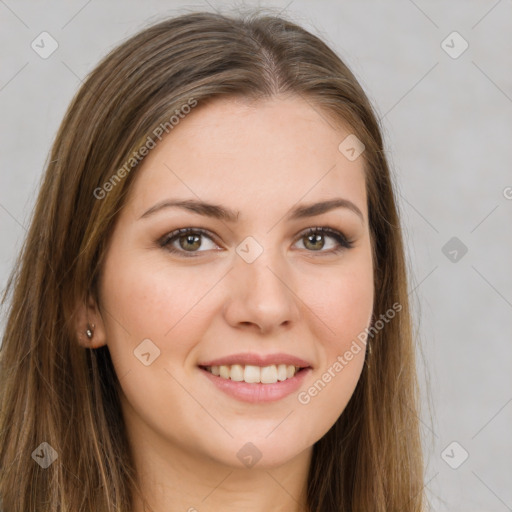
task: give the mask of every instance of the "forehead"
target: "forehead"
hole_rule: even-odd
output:
[[[244,99],[224,99],[197,106],[160,140],[136,170],[137,175],[131,194],[135,208],[140,209],[169,195],[206,199],[225,204],[240,210],[243,216],[244,209],[258,207],[264,204],[290,206],[303,198],[305,202],[342,195],[357,203],[364,213],[366,200],[363,157],[350,161],[339,149],[340,143],[352,133],[349,127],[336,126],[317,108],[301,97],[291,96],[251,102]]]

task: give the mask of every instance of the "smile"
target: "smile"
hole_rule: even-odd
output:
[[[302,369],[298,366],[282,364],[263,366],[232,364],[234,365],[206,366],[202,368],[210,373],[223,379],[254,384],[260,383],[265,384],[273,384],[287,380],[292,378]]]

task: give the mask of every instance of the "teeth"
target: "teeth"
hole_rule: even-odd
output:
[[[244,370],[242,366],[240,365],[232,365],[231,367],[230,376],[231,380],[236,381],[243,381],[244,379]],[[228,368],[230,367],[225,367]]]
[[[220,373],[220,377],[227,379],[231,378],[230,377],[230,367],[226,366],[220,366],[219,369]]]
[[[283,381],[286,380],[287,376],[287,366],[284,364],[280,364],[277,368],[277,378],[279,381]]]
[[[261,374],[260,378],[262,383],[276,383],[278,379],[277,378],[277,369],[275,365],[264,367],[261,370]]]
[[[292,365],[279,364],[262,367],[251,365],[242,365],[236,364],[229,366],[225,365],[206,367],[206,370],[214,375],[222,378],[240,382],[243,381],[247,383],[256,383],[271,384],[291,378],[295,375],[300,368]]]
[[[256,366],[248,365],[246,365],[244,371],[244,378],[243,380],[248,383],[259,383],[260,381],[260,368]]]

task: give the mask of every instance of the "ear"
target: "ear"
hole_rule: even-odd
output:
[[[89,295],[86,303],[81,303],[78,307],[76,313],[76,319],[75,323],[77,331],[77,338],[80,345],[86,348],[98,348],[106,344],[106,334],[104,322],[101,313],[97,304],[93,297]],[[91,336],[86,335],[89,329]]]

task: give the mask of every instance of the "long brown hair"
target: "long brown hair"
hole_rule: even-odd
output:
[[[76,307],[92,297],[99,303],[97,285],[109,237],[135,175],[141,149],[159,126],[172,130],[171,118],[193,99],[200,104],[219,98],[237,95],[256,100],[283,94],[300,95],[333,122],[345,124],[363,142],[370,230],[374,257],[374,313],[376,318],[397,303],[403,306],[395,319],[369,337],[370,352],[353,396],[334,426],[315,444],[307,486],[308,505],[310,512],[420,512],[424,510],[423,465],[418,416],[419,394],[401,227],[378,121],[366,96],[353,74],[334,52],[317,37],[281,16],[254,11],[234,16],[199,12],[183,14],[146,28],[117,47],[90,73],[68,108],[53,145],[26,239],[2,300],[10,300],[0,360],[0,495],[4,512],[88,511],[125,512],[132,510],[133,492],[139,492],[118,398],[119,382],[106,346],[88,350],[77,344]],[[51,458],[50,446],[59,457],[45,469],[35,462],[37,456]]]

